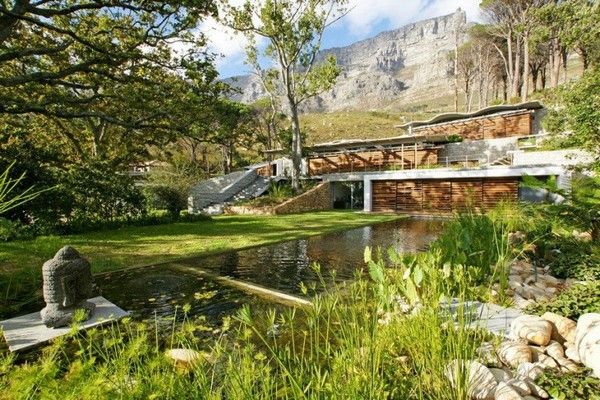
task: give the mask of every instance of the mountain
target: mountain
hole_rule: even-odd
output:
[[[320,60],[333,54],[342,70],[333,89],[307,104],[308,111],[332,111],[348,109],[391,109],[453,94],[448,71],[453,67],[447,55],[455,49],[457,27],[466,25],[466,13],[459,9],[455,13],[421,21],[390,31],[383,32],[374,37],[354,43],[348,46],[323,50],[319,55]],[[240,89],[241,93],[234,96],[235,100],[247,103],[252,103],[265,95],[256,76],[246,75],[226,79],[227,83]],[[458,39],[460,44],[466,39],[462,33]]]

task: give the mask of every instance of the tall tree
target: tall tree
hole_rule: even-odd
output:
[[[300,0],[296,1],[266,0],[264,1],[246,1],[242,7],[227,7],[227,13],[223,20],[227,25],[244,34],[250,42],[247,51],[250,63],[257,65],[262,56],[270,60],[278,67],[264,76],[274,82],[273,87],[285,100],[286,106],[284,111],[288,114],[291,121],[292,133],[291,157],[293,162],[292,187],[299,191],[303,151],[302,136],[299,115],[299,107],[305,101],[331,88],[340,72],[333,57],[329,57],[323,60],[319,58],[323,35],[328,27],[344,15],[347,0]],[[262,50],[256,40],[257,36],[267,39],[268,45]]]

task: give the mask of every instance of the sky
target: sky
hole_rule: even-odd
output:
[[[412,22],[452,13],[460,7],[467,12],[467,21],[480,21],[481,17],[478,6],[481,0],[350,0],[351,11],[342,19],[328,29],[325,33],[323,43],[323,49],[345,46],[360,40],[372,37],[383,31],[395,29]],[[206,21],[200,28],[209,39],[209,50],[219,55],[216,61],[218,70],[222,78],[249,73],[249,67],[244,64],[245,57],[244,50],[245,41],[242,37],[225,28],[214,21]],[[232,4],[241,4],[245,0],[232,0]]]

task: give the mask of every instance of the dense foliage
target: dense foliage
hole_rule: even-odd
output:
[[[591,281],[583,284],[576,285],[562,292],[555,298],[548,302],[537,304],[531,307],[529,311],[538,314],[546,312],[553,312],[575,320],[580,316],[586,313],[600,313],[600,299],[598,295],[600,292],[600,281]]]

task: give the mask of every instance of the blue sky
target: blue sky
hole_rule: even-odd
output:
[[[480,21],[479,4],[481,0],[350,0],[352,9],[348,15],[331,27],[325,34],[323,48],[344,46],[363,39],[371,37],[383,31],[397,28],[409,23],[454,12],[459,7],[467,11],[467,20],[472,21]],[[220,55],[217,60],[217,66],[220,73],[223,78],[247,73],[249,69],[244,63],[244,40],[213,21],[209,21],[200,28],[208,36],[211,50]],[[241,3],[245,0],[233,0],[232,4]]]

